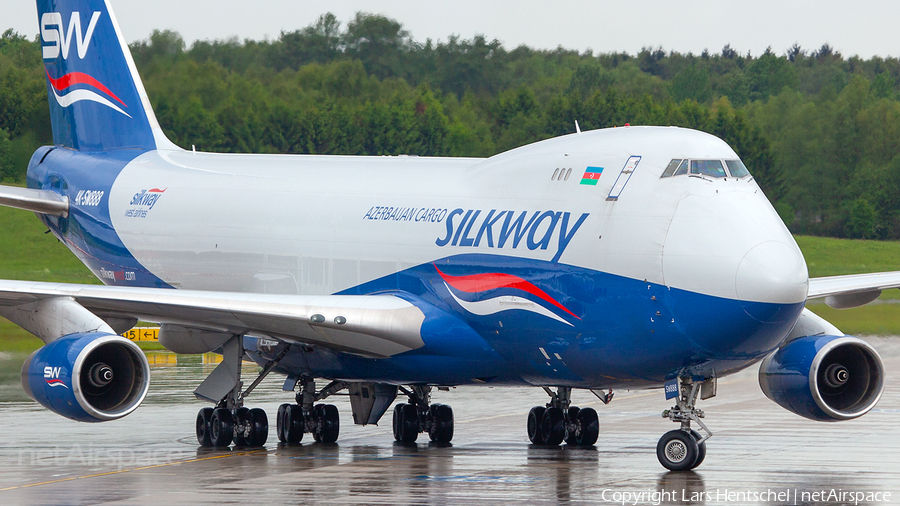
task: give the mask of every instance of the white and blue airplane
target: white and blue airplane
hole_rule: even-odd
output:
[[[243,407],[248,394],[271,371],[286,376],[284,390],[296,392],[295,401],[278,408],[277,439],[295,444],[308,432],[318,441],[334,442],[340,433],[337,407],[319,401],[347,389],[355,424],[375,424],[401,394],[392,414],[395,439],[411,443],[424,431],[436,442],[449,442],[454,434],[451,407],[431,402],[431,389],[460,385],[541,386],[551,398],[528,413],[527,434],[533,444],[593,446],[599,434],[597,411],[571,406],[572,389],[588,389],[608,404],[614,389],[662,388],[675,405],[662,414],[679,425],[659,439],[657,458],[669,470],[693,469],[703,461],[710,432],[696,403],[715,395],[717,379],[757,364],[763,393],[786,409],[815,421],[856,419],[873,408],[882,394],[885,372],[879,354],[865,341],[846,335],[804,307],[808,299],[823,298],[833,307],[853,307],[873,301],[883,289],[900,286],[899,272],[809,279],[802,252],[736,153],[724,141],[702,132],[672,127],[627,127],[581,132],[528,145],[485,159],[461,158],[214,154],[186,151],[172,144],[160,128],[108,0],[37,0],[54,144],[37,149],[27,168],[27,188],[0,187],[0,204],[32,211],[106,286],[0,280],[0,314],[46,342],[23,366],[23,387],[35,401],[73,420],[96,422],[120,418],[135,410],[147,394],[150,376],[147,360],[136,344],[118,335],[140,320],[160,323],[160,344],[177,353],[221,352],[224,361],[195,389],[196,396],[211,403],[196,416],[196,436],[202,446],[264,445],[269,420],[263,410]],[[239,365],[248,358],[263,366],[258,378],[245,387]]]

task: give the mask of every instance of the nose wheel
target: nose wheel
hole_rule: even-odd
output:
[[[661,437],[657,445],[657,456],[661,464],[669,470],[678,471],[693,469],[701,463],[705,457],[705,442],[698,444],[699,436],[695,431],[686,432],[680,429],[676,429],[668,432]]]
[[[704,461],[706,454],[706,441],[713,435],[701,419],[706,415],[695,407],[701,384],[693,382],[688,379],[679,379],[679,395],[676,406],[670,409],[663,411],[662,416],[680,424],[680,428],[665,433],[657,443],[657,457],[662,466],[672,471],[681,471],[694,469]],[[691,429],[691,422],[696,422],[707,435],[703,437],[698,431]]]

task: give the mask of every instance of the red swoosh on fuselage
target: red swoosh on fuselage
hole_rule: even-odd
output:
[[[57,79],[52,78],[49,74],[45,67],[48,79],[53,87],[59,92],[73,85],[80,84],[86,84],[94,87],[105,93],[126,107],[128,106],[104,85],[89,75],[78,72],[74,72],[64,75]]]
[[[444,281],[458,290],[469,293],[476,293],[499,288],[511,288],[521,290],[540,298],[580,320],[580,318],[538,287],[528,281],[513,275],[501,273],[490,273],[462,276],[454,276],[443,273],[435,264],[435,268]]]

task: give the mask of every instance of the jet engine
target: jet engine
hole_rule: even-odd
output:
[[[874,348],[859,338],[848,336],[817,335],[797,338],[784,344],[761,363],[759,374],[760,387],[767,397],[788,410],[806,418],[821,421],[838,421],[856,418],[865,414],[873,408],[881,397],[884,386],[884,368],[882,360]]]
[[[34,352],[25,362],[22,369],[22,386],[30,397],[55,413],[77,421],[90,422],[108,421],[126,416],[139,406],[148,392],[150,373],[149,365],[143,351],[132,342],[120,336],[101,332],[71,334],[53,341]]]

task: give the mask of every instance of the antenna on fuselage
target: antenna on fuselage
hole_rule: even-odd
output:
[[[577,120],[575,120],[575,123],[576,133],[581,133],[581,130]]]

